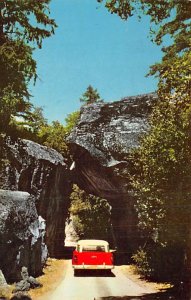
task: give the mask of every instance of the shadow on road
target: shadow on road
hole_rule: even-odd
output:
[[[172,288],[172,290],[170,290],[162,292],[158,292],[149,294],[145,294],[141,296],[132,296],[114,297],[112,296],[108,297],[94,298],[94,300],[190,300],[191,298],[187,295],[175,292]]]
[[[132,261],[131,256],[133,255],[128,252],[120,252],[118,251],[114,253],[114,261],[116,266],[126,265],[131,263]]]
[[[112,271],[108,270],[78,270],[78,271],[75,275],[75,277],[116,277],[115,275]]]
[[[64,247],[63,252],[63,258],[67,260],[72,259],[73,252],[75,249],[75,247],[71,246],[70,247],[68,246],[66,247]]]

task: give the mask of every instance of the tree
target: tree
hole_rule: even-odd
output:
[[[26,118],[31,108],[31,104],[29,100],[30,96],[28,89],[28,83],[32,78],[36,81],[36,63],[32,56],[35,45],[41,49],[43,39],[52,35],[56,26],[55,21],[49,17],[49,4],[50,0],[35,1],[25,0],[27,1],[17,0],[3,0],[0,4],[0,63],[1,67],[0,72],[0,122],[1,130],[5,131],[12,117],[18,115]]]
[[[37,108],[33,114],[33,116],[37,121],[36,123],[35,121],[36,127],[33,126],[38,137],[38,142],[39,142],[46,146],[53,148],[59,152],[65,157],[69,159],[70,159],[70,152],[67,143],[67,138],[73,128],[76,124],[78,120],[80,115],[79,111],[74,112],[68,115],[65,119],[66,125],[61,124],[59,121],[53,121],[51,125],[47,124],[46,119],[44,119],[42,112],[42,108]]]
[[[36,141],[48,147],[50,147],[56,150],[62,154],[65,158],[70,159],[70,153],[67,142],[67,138],[73,128],[76,124],[79,118],[80,112],[78,111],[72,113],[68,115],[65,119],[66,124],[64,125],[62,124],[58,121],[53,121],[52,124],[47,124],[47,120],[45,119],[43,115],[43,111],[41,107],[36,107],[31,115],[31,122],[26,122],[32,132],[36,134]]]
[[[86,92],[84,93],[80,99],[80,101],[86,104],[89,104],[97,102],[101,100],[100,97],[99,93],[98,93],[97,89],[94,89],[90,84],[87,88]]]
[[[184,109],[176,105],[175,101],[159,103],[153,112],[150,122],[150,129],[148,133],[142,137],[140,147],[134,151],[134,160],[136,168],[132,177],[132,183],[134,187],[137,198],[137,202],[136,207],[138,215],[138,224],[141,232],[147,242],[145,247],[147,263],[148,263],[150,275],[160,276],[168,273],[168,279],[178,280],[184,280],[190,274],[185,271],[185,263],[189,264],[190,254],[190,229],[191,223],[189,210],[191,193],[191,177],[190,173],[191,167],[191,151],[190,128],[190,120],[191,106]],[[165,270],[163,265],[161,269],[162,253],[166,256]],[[160,252],[160,257],[156,254]],[[166,258],[171,256],[171,260]],[[187,256],[187,261],[184,260]]]
[[[41,107],[34,107],[33,111],[31,112],[31,116],[30,120],[25,124],[31,129],[33,133],[37,135],[41,129],[42,127],[46,127],[48,125],[47,120],[44,116],[43,113],[43,108]]]
[[[32,51],[30,47],[26,45],[21,41],[9,42],[9,41],[4,44],[0,46],[0,63],[1,67],[0,72],[0,126],[1,130],[6,130],[13,116],[21,116],[25,117],[27,112],[31,110],[32,106],[29,100],[29,94],[27,88],[28,83],[33,76],[35,76],[36,68],[36,64],[32,57]]]
[[[72,112],[70,115],[69,113],[65,119],[66,123],[65,129],[66,127],[67,136],[70,133],[77,123],[79,119],[80,115],[80,111],[74,111],[76,112]]]
[[[18,126],[26,128],[29,132],[30,131],[36,135],[37,135],[39,131],[42,127],[47,126],[47,121],[44,116],[43,113],[43,108],[41,107],[33,107],[33,105],[29,114],[28,112],[28,116],[26,121],[22,116],[14,118],[13,117],[11,125],[13,123]]]
[[[110,237],[111,221],[110,216],[111,218],[111,208],[107,201],[107,200],[101,198],[87,193],[79,188],[76,184],[74,184],[71,195],[70,194],[71,205],[69,210],[71,214],[73,221],[74,228],[79,238],[107,239]]]
[[[48,147],[50,147],[56,150],[61,153],[64,157],[69,157],[69,150],[66,142],[66,138],[67,132],[65,126],[63,125],[58,121],[53,121],[51,125],[48,125],[42,126],[38,134],[39,139],[40,137],[40,142],[44,145]]]
[[[41,142],[41,140],[39,137],[39,133],[41,129],[48,126],[47,121],[44,116],[42,107],[34,107],[32,104],[27,114],[27,119],[26,117],[21,115],[13,116],[6,131],[7,134],[16,138],[17,137],[32,140],[36,142]]]

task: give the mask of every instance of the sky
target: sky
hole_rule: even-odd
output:
[[[98,4],[96,0],[52,0],[50,7],[51,13],[51,17],[55,19],[58,26],[53,36],[43,41],[42,49],[36,49],[34,53],[34,57],[37,62],[37,67],[38,79],[36,85],[30,85],[30,91],[33,96],[31,100],[35,105],[43,107],[45,117],[51,122],[57,120],[63,123],[67,115],[79,109],[81,105],[79,99],[90,84],[97,89],[102,99],[107,102],[119,100],[124,97],[156,91],[157,81],[154,77],[145,77],[149,70],[149,66],[160,60],[161,56],[160,48],[151,42],[149,36],[149,17],[143,17],[140,22],[135,16],[126,21],[122,20],[118,17],[109,13],[103,5]]]

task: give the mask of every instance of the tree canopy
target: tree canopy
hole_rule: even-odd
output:
[[[75,111],[67,115],[66,119],[65,117],[66,124],[65,128],[66,128],[67,135],[69,134],[77,123],[79,119],[80,115],[80,111]]]
[[[38,137],[40,138],[40,142],[44,145],[53,148],[59,152],[65,157],[69,155],[68,151],[68,147],[66,143],[66,130],[64,126],[58,121],[53,121],[51,125],[46,125],[41,127],[38,133]]]
[[[49,125],[43,117],[41,108],[38,108],[34,111],[36,111],[35,117],[37,121],[38,122],[35,122],[32,128],[36,130],[37,140],[39,142],[46,146],[53,148],[59,152],[66,158],[70,159],[70,154],[69,149],[67,143],[67,137],[70,133],[73,128],[76,124],[79,118],[80,112],[76,111],[72,113],[67,115],[65,119],[66,124],[64,125],[62,124],[58,121],[54,121]]]
[[[135,169],[132,178],[132,183],[136,197],[136,207],[138,218],[138,224],[141,234],[145,241],[144,250],[139,251],[139,256],[135,255],[136,261],[140,261],[140,256],[146,260],[141,266],[147,265],[146,275],[158,276],[158,279],[165,278],[174,281],[183,281],[190,276],[188,265],[190,264],[190,248],[191,244],[190,237],[190,229],[191,221],[190,217],[191,177],[190,173],[191,165],[190,115],[191,106],[185,107],[179,106],[172,98],[172,102],[160,102],[154,110],[150,120],[150,130],[141,139],[140,147],[134,151],[134,165]],[[172,258],[164,266],[161,266],[161,261],[168,260],[168,256]]]
[[[26,42],[34,42],[40,47],[41,47],[43,39],[52,35],[56,26],[55,21],[49,17],[50,12],[49,7],[50,0],[33,1],[27,0],[2,0],[0,4],[0,12],[1,10],[0,19],[0,43],[3,44],[8,40],[23,40]]]
[[[1,129],[6,131],[12,117],[17,116],[27,117],[28,113],[30,113],[32,106],[29,100],[30,96],[28,89],[28,84],[31,79],[36,80],[36,63],[32,56],[35,45],[41,49],[43,39],[52,35],[56,26],[55,21],[49,17],[49,4],[50,0],[33,1],[27,0],[7,0],[0,2],[0,67],[1,65],[0,74],[0,125]]]
[[[79,238],[86,238],[109,239],[111,232],[111,208],[107,200],[101,198],[94,195],[88,194],[83,190],[79,188],[76,184],[74,184],[71,195],[70,194],[71,205],[69,210],[71,214],[73,221],[74,228]]]

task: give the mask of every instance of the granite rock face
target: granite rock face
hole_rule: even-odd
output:
[[[137,234],[136,229],[136,215],[134,209],[134,200],[131,193],[127,178],[128,169],[131,168],[133,163],[130,158],[129,154],[131,150],[139,145],[139,139],[140,135],[148,130],[148,118],[157,100],[157,95],[153,93],[138,96],[125,98],[120,101],[111,103],[105,103],[99,102],[82,107],[80,120],[70,135],[68,141],[73,154],[74,162],[71,168],[73,171],[73,179],[78,185],[89,193],[95,194],[108,200],[112,206],[113,226],[118,245],[121,249],[126,247],[128,240],[132,246],[134,238]]]
[[[143,95],[125,98],[120,101],[109,103],[100,102],[87,105],[82,107],[80,120],[70,135],[69,140],[71,148],[82,147],[82,151],[87,150],[91,157],[99,161],[102,166],[111,167],[120,163],[122,158],[133,148],[138,146],[138,142],[140,134],[146,131],[148,127],[147,122],[148,116],[152,110],[154,104],[157,99],[156,94],[152,93]],[[75,157],[79,159],[79,154]]]
[[[45,263],[48,254],[47,247],[45,244],[45,223],[42,217],[38,216],[35,204],[35,198],[26,192],[0,190],[0,263],[0,267],[7,280],[13,282],[20,279],[20,268],[23,266],[27,266],[32,274],[36,276],[39,275]]]
[[[32,269],[32,265],[38,261],[42,271],[42,263],[39,262],[45,259],[46,255],[36,251],[33,255],[31,242],[37,244],[39,250],[43,245],[38,237],[38,231],[45,231],[45,221],[46,223],[46,234],[45,239],[48,250],[50,256],[58,257],[63,256],[64,236],[65,221],[69,204],[68,197],[70,190],[69,173],[64,159],[61,154],[54,150],[40,145],[32,141],[17,139],[14,140],[9,137],[1,137],[0,142],[0,150],[2,158],[0,162],[0,189],[12,191],[13,199],[9,195],[10,201],[10,211],[14,211],[13,207],[15,197],[13,191],[20,191],[27,192],[32,196],[27,201],[34,209],[35,216],[31,215],[31,225],[27,223],[30,228],[30,230],[23,226],[23,236],[28,236],[28,230],[30,231],[32,240],[27,242],[21,246],[25,248],[24,252],[26,257],[31,254],[31,264],[22,265],[28,267],[29,274],[36,276],[36,271]],[[6,275],[6,279],[11,276],[17,276],[15,267],[11,273]],[[7,259],[14,265],[15,253],[9,259],[7,253]],[[2,222],[8,222],[3,219],[3,215],[0,215]],[[5,207],[5,211],[9,209],[9,207]],[[22,203],[23,207],[25,202]],[[28,206],[26,206],[26,212]],[[15,227],[11,224],[9,225]]]

